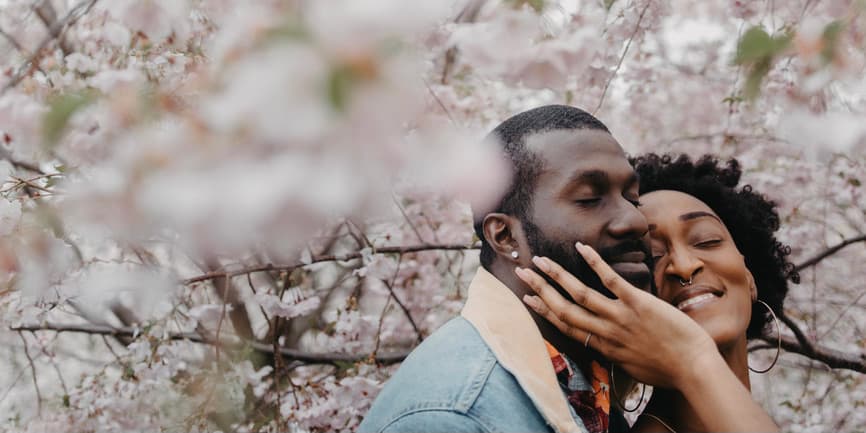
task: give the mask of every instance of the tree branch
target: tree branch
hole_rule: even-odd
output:
[[[320,255],[312,257],[307,263],[299,262],[287,265],[280,265],[268,264],[256,266],[234,271],[219,271],[211,272],[181,281],[186,285],[218,278],[232,278],[237,276],[260,272],[283,271],[291,272],[296,269],[316,263],[340,261],[347,261],[362,258],[364,254],[359,251],[350,253],[338,255]],[[405,246],[393,246],[376,248],[371,252],[374,254],[401,254],[424,251],[451,250],[457,250],[461,251],[468,250],[479,249],[480,246],[460,244],[423,244],[425,245]]]
[[[866,241],[866,235],[862,235],[857,237],[847,239],[835,245],[795,266],[794,271],[800,271],[806,268],[816,265],[824,259],[834,254],[844,248],[855,243]]]
[[[39,4],[33,7],[36,14],[49,31],[52,38],[58,40],[58,45],[65,56],[69,54],[70,50],[65,41],[61,33],[62,27],[57,25],[57,13],[50,1],[51,0],[42,0]]]
[[[815,348],[811,341],[800,328],[798,324],[783,311],[778,311],[778,317],[794,334],[797,341],[801,348],[801,351],[804,351],[808,354],[815,353]]]
[[[810,343],[810,347],[804,347],[797,339],[786,336],[782,336],[781,345],[782,349],[788,352],[799,354],[811,359],[821,362],[834,369],[846,369],[866,374],[866,354],[863,353],[857,354],[848,353],[841,351],[820,346],[816,346]],[[776,349],[778,342],[778,337],[774,335],[764,335],[758,338],[768,343],[766,345],[762,345],[750,348],[751,351],[770,349]]]
[[[77,324],[59,324],[46,322],[41,324],[28,324],[11,327],[10,330],[18,332],[25,331],[35,332],[42,331],[47,331],[81,333],[95,335],[106,335],[116,337],[131,337],[137,334],[136,328],[127,327],[117,328],[109,326],[87,324],[83,325]],[[344,362],[357,362],[371,360],[369,355],[358,355],[338,353],[312,353],[295,349],[281,348],[279,352],[283,357],[292,361],[297,361],[310,364],[332,364]],[[216,345],[218,342],[202,337],[199,333],[186,332],[168,333],[168,340],[183,340],[198,343]],[[274,354],[274,348],[269,344],[260,343],[239,339],[229,345],[238,349],[249,347],[259,352],[270,354]],[[408,351],[376,355],[373,360],[380,364],[387,365],[401,362],[408,355]]]

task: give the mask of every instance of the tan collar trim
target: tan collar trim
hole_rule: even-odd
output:
[[[498,279],[483,268],[479,268],[469,287],[468,298],[461,315],[474,326],[496,357],[500,364],[514,376],[545,419],[557,433],[587,432],[585,428],[575,422],[571,415],[568,404],[560,388],[542,336],[529,313],[514,293]]]

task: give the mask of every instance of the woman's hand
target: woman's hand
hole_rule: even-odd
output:
[[[613,300],[588,287],[556,263],[546,258],[538,257],[533,258],[534,263],[569,293],[574,302],[568,301],[542,277],[528,269],[516,269],[516,274],[536,292],[539,296],[524,296],[524,302],[568,336],[591,347],[621,367],[635,379],[648,384],[676,389],[696,374],[701,374],[696,369],[707,356],[720,358],[714,341],[695,321],[671,305],[633,286],[613,271],[592,248],[578,243],[577,249],[607,288],[619,298]]]
[[[588,287],[548,258],[532,258],[535,264],[568,292],[576,304],[566,300],[540,276],[531,270],[516,269],[517,275],[538,293],[537,297],[527,295],[523,301],[571,338],[588,345],[619,365],[634,378],[647,384],[676,389],[683,394],[707,431],[778,432],[779,428],[762,408],[752,399],[749,391],[732,372],[719,353],[714,341],[698,324],[681,311],[648,293],[634,287],[617,274],[589,247],[578,244],[577,249],[607,288],[619,298],[614,301]]]

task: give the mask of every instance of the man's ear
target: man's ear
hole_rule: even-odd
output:
[[[515,217],[502,213],[489,213],[484,218],[482,224],[482,231],[485,237],[484,241],[489,245],[496,254],[505,260],[514,262],[518,262],[525,258],[529,253],[528,248],[522,247],[526,244],[521,222]]]

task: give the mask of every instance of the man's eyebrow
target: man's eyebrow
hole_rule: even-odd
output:
[[[567,185],[572,188],[581,185],[589,185],[593,190],[600,191],[605,190],[611,186],[611,179],[609,173],[603,170],[593,169],[595,170],[587,170],[573,173],[568,180]],[[625,182],[624,187],[629,188],[639,184],[639,178],[636,172],[631,172]]]
[[[710,217],[716,220],[720,223],[725,224],[717,216],[711,213],[703,211],[695,211],[680,215],[679,218],[682,221],[687,221],[703,217]]]
[[[593,186],[600,186],[609,184],[610,181],[609,176],[604,170],[586,170],[573,174],[570,178],[568,184],[574,184],[587,183]]]

